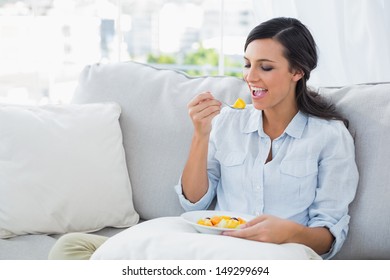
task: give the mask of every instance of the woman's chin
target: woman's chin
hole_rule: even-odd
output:
[[[264,110],[266,107],[264,103],[264,102],[257,100],[252,98],[252,102],[253,108],[257,109],[258,110]]]

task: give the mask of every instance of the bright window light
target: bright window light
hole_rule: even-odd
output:
[[[0,103],[32,104],[61,103],[70,103],[80,73],[86,65],[97,63],[110,63],[130,60],[173,68],[185,71],[190,75],[241,75],[241,70],[244,39],[251,28],[255,25],[251,0],[192,0],[188,1],[176,0],[160,1],[156,0],[4,0],[0,2],[0,94]]]

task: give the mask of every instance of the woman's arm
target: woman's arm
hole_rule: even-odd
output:
[[[248,222],[238,231],[234,231],[224,232],[224,235],[232,236],[252,240],[263,242],[267,242],[279,244],[286,243],[297,243],[305,245],[313,249],[317,254],[321,255],[327,253],[333,244],[334,238],[330,231],[325,227],[307,227],[289,220],[283,219],[269,215],[262,215]]]
[[[183,171],[181,180],[182,184],[183,194],[188,200],[194,203],[201,199],[208,190],[207,159],[209,138],[210,138],[211,124],[213,118],[220,113],[221,103],[212,96],[210,92],[205,92],[198,95],[188,103],[188,112],[194,126],[194,132],[188,158]]]

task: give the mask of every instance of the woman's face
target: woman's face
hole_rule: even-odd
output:
[[[295,71],[290,69],[288,60],[284,57],[283,53],[284,47],[278,41],[271,39],[259,39],[251,42],[247,47],[244,58],[245,60],[245,67],[243,73],[244,78],[250,88],[252,100],[254,107],[265,112],[272,110],[276,112],[281,112],[286,111],[291,112],[291,109],[296,110],[295,90],[297,82],[302,76],[300,71]]]

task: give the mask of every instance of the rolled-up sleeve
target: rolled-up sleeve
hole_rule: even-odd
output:
[[[207,210],[210,205],[215,195],[215,191],[211,188],[209,187],[208,190],[204,196],[198,201],[194,203],[190,201],[183,195],[181,179],[180,177],[179,183],[176,185],[174,187],[179,199],[179,201],[184,210],[186,211]],[[209,181],[209,185],[210,185],[210,179]]]
[[[308,226],[313,227],[327,227],[333,235],[335,239],[330,251],[322,256],[325,259],[330,259],[340,250],[347,237],[350,217],[348,214],[349,205],[353,200],[355,196],[358,182],[358,172],[355,160],[355,151],[353,139],[349,132],[341,122],[333,122],[325,140],[326,145],[323,150],[319,163],[318,182],[315,199],[309,210],[309,221]]]

